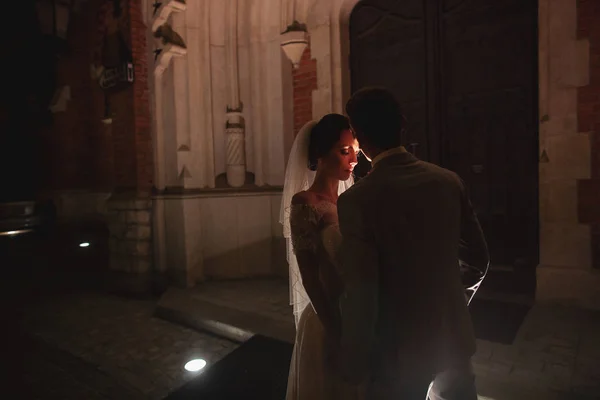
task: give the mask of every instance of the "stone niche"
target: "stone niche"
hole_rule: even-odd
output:
[[[292,66],[280,47],[280,35],[287,23],[281,19],[281,1],[195,0],[186,2],[164,1],[156,13],[148,2],[145,17],[148,28],[149,56],[154,66],[151,93],[153,108],[153,138],[156,194],[153,199],[153,249],[155,270],[178,286],[190,287],[206,279],[232,279],[256,276],[287,275],[285,247],[279,222],[279,207],[287,152],[285,135],[292,135]],[[157,33],[172,32],[168,38]]]

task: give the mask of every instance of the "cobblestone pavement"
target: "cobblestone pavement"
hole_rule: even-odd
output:
[[[73,292],[59,296],[54,295],[27,307],[24,311],[22,329],[30,339],[23,361],[25,387],[31,392],[26,398],[51,399],[161,399],[196,375],[183,369],[184,363],[193,358],[203,358],[208,362],[208,367],[236,348],[237,344],[226,340],[178,326],[153,317],[155,301],[126,299],[97,292]]]
[[[574,398],[578,396],[593,398],[600,398],[600,313],[570,307],[542,305],[535,305],[529,313],[520,329],[515,342],[511,345],[506,345],[478,340],[478,350],[474,358],[475,369],[478,377],[486,377],[490,376],[526,386],[568,393]]]
[[[503,386],[513,386],[545,394],[539,399],[551,399],[600,398],[600,313],[575,308],[558,306],[534,305],[526,317],[513,344],[507,345],[478,339],[478,350],[474,358],[474,366],[478,381],[483,389],[491,381],[504,392]],[[284,320],[293,325],[288,302],[287,282],[278,280],[213,282],[188,290],[190,299],[206,301],[220,306],[268,317],[278,323]],[[517,395],[494,396],[482,393],[496,400],[517,400]]]
[[[26,308],[22,320],[22,327],[29,337],[30,344],[23,360],[25,386],[29,391],[27,399],[161,399],[196,375],[183,371],[183,364],[191,358],[204,358],[211,365],[237,347],[235,343],[172,324],[153,317],[155,301],[126,299],[93,291],[66,293],[39,299]],[[478,340],[478,350],[474,358],[474,365],[483,399],[510,400],[534,398],[521,395],[504,395],[512,387],[531,389],[538,399],[600,399],[600,314],[575,308],[536,305],[529,312],[514,343],[510,345]],[[287,285],[285,281],[259,280],[249,281],[215,282],[190,290],[194,297],[226,307],[236,308],[248,313],[258,313],[275,321],[293,321],[289,313]],[[497,388],[489,389],[489,382],[495,382]]]

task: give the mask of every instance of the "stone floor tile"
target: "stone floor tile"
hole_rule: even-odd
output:
[[[150,399],[161,399],[171,391],[181,386],[195,375],[184,370],[183,365],[193,356],[203,356],[209,364],[215,363],[239,345],[210,335],[200,333],[153,317],[155,302],[126,299],[99,293],[77,293],[39,303],[29,308],[23,321],[23,329],[29,334],[88,363],[98,366],[98,371],[102,371],[113,379],[134,388]],[[96,399],[91,394],[78,399]],[[73,375],[66,370],[66,379]]]

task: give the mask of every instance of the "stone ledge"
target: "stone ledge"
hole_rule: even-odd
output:
[[[243,343],[255,334],[252,332],[223,323],[213,319],[208,319],[159,304],[156,309],[154,316],[170,322],[185,326],[200,332],[205,332],[225,338],[235,342]]]
[[[584,308],[591,309],[600,310],[600,271],[590,269],[571,267],[566,267],[546,266],[542,265],[537,267],[537,276],[536,303],[545,303],[571,305]]]
[[[265,186],[261,187],[253,185],[248,185],[240,188],[223,188],[201,189],[184,189],[172,188],[153,194],[152,198],[160,200],[197,198],[214,197],[258,196],[264,196],[282,194],[282,186]]]
[[[149,198],[117,198],[111,197],[107,202],[107,207],[108,211],[141,211],[148,210],[152,208],[152,200]]]

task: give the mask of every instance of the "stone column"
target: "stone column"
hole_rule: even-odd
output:
[[[245,129],[245,123],[243,115],[243,106],[240,101],[239,90],[238,57],[237,34],[238,19],[237,14],[238,4],[238,0],[228,0],[228,9],[229,15],[226,34],[226,59],[229,83],[228,104],[226,112],[226,125],[225,129],[226,143],[226,160],[227,166],[226,171],[227,181],[230,186],[235,187],[240,187],[244,185],[246,178]]]
[[[172,58],[184,56],[187,52],[186,48],[180,43],[167,43],[164,38],[160,38],[158,44],[163,46],[155,50],[154,78],[155,124],[154,144],[155,172],[155,188],[160,191],[164,190],[169,183],[167,177],[167,160],[165,131],[163,85],[164,73],[171,63]],[[163,273],[167,270],[166,253],[165,205],[163,201],[155,201],[153,209],[154,255],[155,269]],[[177,1],[167,1],[155,12],[152,27],[153,36],[163,27],[168,26],[167,22],[169,15],[173,12],[181,12],[186,10],[185,4]]]
[[[210,0],[197,0],[193,2],[188,2],[185,14],[185,39],[188,50],[185,60],[187,67],[187,79],[186,83],[188,96],[185,100],[189,109],[189,123],[190,147],[186,154],[186,164],[192,177],[185,181],[186,188],[215,188],[215,151],[213,129],[212,89],[215,84],[212,75],[210,48]]]

